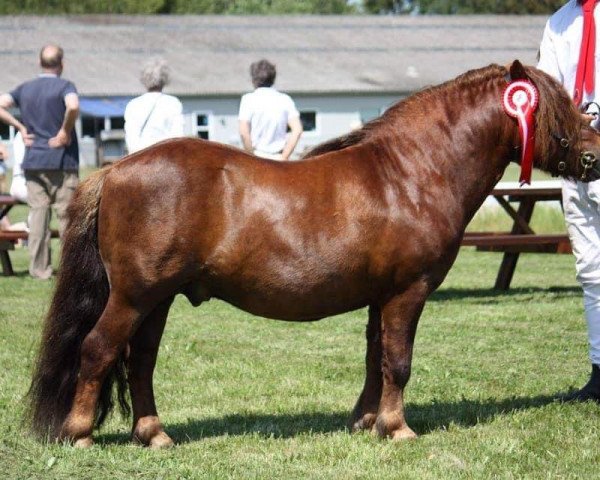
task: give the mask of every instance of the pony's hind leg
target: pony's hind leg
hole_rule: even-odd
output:
[[[143,321],[130,342],[130,353],[128,361],[128,375],[134,418],[132,436],[135,441],[153,448],[170,447],[174,443],[164,431],[160,423],[155,404],[152,379],[160,342],[163,332],[169,309],[173,301],[173,296],[157,306]]]
[[[376,420],[382,391],[383,381],[381,366],[382,355],[381,334],[381,311],[379,307],[372,305],[369,309],[369,317],[366,332],[367,347],[366,356],[366,376],[364,386],[352,414],[350,422],[350,428],[354,431],[369,429],[373,426]]]
[[[425,281],[418,281],[413,284],[401,294],[391,299],[382,309],[382,360],[383,386],[378,415],[375,426],[377,433],[383,437],[390,437],[397,440],[417,437],[407,424],[404,415],[404,388],[410,377],[414,339],[419,318],[430,289]]]
[[[74,442],[75,446],[82,447],[92,446],[92,433],[97,415],[100,419],[104,418],[112,406],[110,399],[110,391],[104,391],[102,387],[107,375],[115,365],[136,328],[141,316],[140,312],[126,303],[118,299],[111,293],[104,311],[95,326],[86,337],[82,344],[81,349],[79,375],[71,409],[61,428],[59,440],[66,440]],[[96,412],[100,395],[109,397],[100,401],[100,413]]]

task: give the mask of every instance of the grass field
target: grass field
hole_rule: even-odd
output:
[[[293,324],[252,317],[216,300],[194,309],[181,297],[173,306],[161,346],[155,381],[158,407],[167,431],[178,444],[168,451],[154,451],[129,444],[129,424],[116,413],[96,436],[96,445],[88,450],[34,441],[20,425],[31,366],[52,284],[35,281],[26,276],[26,250],[12,252],[18,277],[0,279],[0,476],[9,479],[51,479],[306,478],[323,479],[532,478],[598,478],[600,409],[597,405],[566,405],[555,401],[556,395],[584,382],[588,374],[587,346],[580,291],[574,279],[573,258],[568,255],[524,255],[518,265],[511,292],[498,293],[491,290],[501,255],[463,249],[447,280],[426,305],[417,335],[412,377],[407,389],[407,419],[420,438],[402,444],[375,438],[366,433],[349,434],[345,423],[363,384],[366,312],[359,311],[311,324]]]

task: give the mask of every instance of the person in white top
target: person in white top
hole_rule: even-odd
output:
[[[261,157],[279,160],[288,160],[297,144],[303,130],[299,113],[292,98],[288,95],[278,91],[273,87],[276,75],[276,70],[274,65],[264,59],[251,64],[250,71],[253,85],[255,90],[242,96],[239,111],[239,130],[244,149],[249,152]],[[290,130],[289,136],[287,132],[288,126]]]
[[[25,156],[25,145],[21,133],[18,131],[13,140],[13,156],[12,179],[9,194],[22,202],[27,202],[27,190],[24,172],[21,166]]]
[[[22,138],[22,131],[30,139],[32,138],[28,133],[26,127],[9,112],[0,105],[0,121],[9,125],[14,126],[17,130],[18,135]],[[6,187],[5,182],[6,167],[5,160],[9,157],[8,152],[4,144],[0,142],[0,193],[5,191]]]
[[[585,314],[587,322],[590,358],[592,365],[592,373],[589,381],[584,387],[564,397],[568,401],[585,401],[589,400],[600,402],[600,179],[587,183],[566,179],[563,183],[563,202],[566,223],[576,261],[576,270],[577,278],[583,289]],[[600,102],[600,77],[595,74],[598,68],[596,52],[598,44],[594,24],[600,26],[600,11],[595,0],[570,0],[549,19],[546,25],[540,47],[539,68],[556,78],[571,94],[576,104],[583,108],[590,102]]]
[[[11,196],[16,198],[20,201],[26,203],[27,201],[27,190],[25,176],[21,165],[25,155],[25,144],[20,130],[16,134],[13,140],[13,155],[12,178],[9,193]],[[0,230],[28,230],[28,225],[24,222],[20,222],[12,224],[6,215],[0,221]],[[8,151],[4,145],[0,142],[0,155],[5,161],[8,157]]]
[[[162,93],[163,88],[169,83],[170,77],[169,67],[163,59],[156,58],[150,60],[143,68],[140,80],[147,90],[147,93],[133,99],[127,104],[124,115],[125,121],[125,136],[128,153],[133,153],[163,140],[183,136],[183,109],[180,100],[173,96]]]

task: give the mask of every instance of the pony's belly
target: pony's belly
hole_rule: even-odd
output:
[[[306,321],[315,320],[357,309],[369,304],[371,284],[363,280],[353,279],[335,279],[329,282],[315,282],[307,279],[303,282],[291,281],[270,282],[253,279],[242,279],[238,278],[218,279],[213,278],[211,282],[198,286],[197,290],[203,292],[204,298],[213,297],[221,299],[243,310],[253,314],[269,318],[294,321]]]
[[[312,242],[306,241],[300,246],[294,246],[290,243],[261,241],[259,245],[254,245],[249,238],[245,244],[253,248],[224,249],[221,245],[205,257],[198,282],[202,284],[211,297],[218,298],[253,314],[276,319],[301,321],[318,319],[357,309],[369,304],[385,282],[384,278],[391,278],[389,270],[379,269],[376,275],[372,275],[368,256],[357,254],[357,249],[342,245],[334,250],[330,244],[322,245],[316,240]]]
[[[241,298],[225,298],[224,296],[223,300],[251,314],[277,320],[294,321],[313,321],[348,312],[365,306],[369,303],[365,301],[340,301],[334,298],[326,299],[320,299],[310,298],[306,299],[298,298],[265,298],[254,300],[247,297]]]

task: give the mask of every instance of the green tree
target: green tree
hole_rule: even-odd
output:
[[[293,14],[297,13],[312,14],[339,14],[353,12],[354,8],[348,4],[346,0],[225,0],[175,0],[175,7],[173,12],[178,13],[203,14]]]
[[[172,13],[191,14],[339,14],[356,12],[356,0],[350,3],[346,0],[0,0],[0,14],[73,14],[92,13],[167,14]],[[566,0],[362,0],[362,11],[369,13],[406,13],[416,9],[422,14],[460,14],[483,13],[510,14],[550,14],[563,5]]]
[[[477,13],[508,14],[551,14],[564,4],[566,0],[363,0],[363,7],[366,13],[405,13],[416,10],[424,14],[473,14]]]
[[[433,14],[463,14],[484,13],[507,14],[549,14],[555,11],[562,6],[566,2],[563,0],[415,0],[410,3],[419,8],[420,13]]]
[[[345,0],[0,0],[0,14],[77,14],[90,13],[167,14],[172,13],[193,14],[339,14],[355,12],[357,10]]]
[[[0,14],[69,14],[102,13],[138,13],[143,14],[164,13],[165,7],[171,0],[121,0],[117,1],[111,0],[22,0],[18,1],[4,0],[0,0]]]
[[[412,11],[416,6],[414,0],[364,0],[362,4],[363,8],[366,13],[371,13],[375,14],[380,13],[406,13]]]

